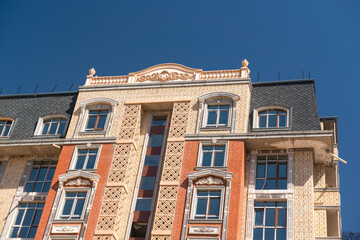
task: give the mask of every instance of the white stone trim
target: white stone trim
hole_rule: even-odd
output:
[[[77,124],[74,135],[75,139],[80,134],[92,134],[103,133],[105,137],[108,137],[110,133],[110,129],[113,121],[113,118],[115,114],[117,103],[117,101],[110,98],[101,97],[97,98],[89,99],[81,103],[80,102],[80,107],[81,111]],[[93,110],[95,109],[108,109],[109,111],[104,127],[104,131],[85,132],[85,128],[88,118],[89,110]]]

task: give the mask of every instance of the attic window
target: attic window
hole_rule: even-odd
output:
[[[13,120],[9,119],[0,119],[0,137],[8,137],[10,135],[10,131],[13,123]]]
[[[289,109],[280,107],[271,107],[269,108],[262,108],[254,110],[254,123],[253,127],[256,128],[262,129],[269,128],[267,129],[280,128],[285,128],[290,126],[290,113]]]

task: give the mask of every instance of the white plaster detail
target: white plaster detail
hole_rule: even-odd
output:
[[[54,225],[52,228],[51,233],[78,233],[80,231],[80,227],[82,226],[78,225]]]
[[[216,235],[219,234],[220,228],[220,226],[190,226],[189,229],[189,234],[212,234]]]
[[[210,176],[206,178],[203,178],[197,181],[196,184],[199,185],[217,185],[224,184],[224,183],[221,179],[217,178],[214,178]]]
[[[91,185],[91,183],[88,179],[84,179],[79,177],[80,178],[73,179],[65,183],[65,186],[86,186]]]

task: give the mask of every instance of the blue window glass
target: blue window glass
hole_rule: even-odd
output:
[[[13,122],[12,120],[0,120],[0,137],[5,137],[9,136],[10,129]]]
[[[44,204],[37,203],[27,204],[23,204],[23,203],[18,205],[17,210],[17,214],[16,218],[9,235],[10,238],[34,238],[38,227],[39,221],[41,217]]]
[[[229,111],[230,105],[222,105],[216,104],[218,105],[208,105],[207,108],[207,126],[212,126],[216,127],[221,126],[226,126],[228,125]]]
[[[152,202],[152,198],[138,198],[136,204],[135,211],[149,211],[151,210]]]
[[[98,151],[98,149],[78,149],[78,151],[76,161],[74,168],[77,169],[94,169],[95,167]]]
[[[150,135],[149,141],[149,145],[147,146],[152,147],[161,147],[163,143],[163,135]]]
[[[143,190],[153,190],[155,186],[155,184],[156,178],[154,177],[142,177],[141,184],[141,185],[140,189]]]
[[[158,166],[159,164],[160,159],[160,155],[146,155],[145,159],[144,166]]]
[[[202,148],[202,159],[201,166],[208,167],[221,167],[225,165],[225,146],[223,145],[211,145],[213,146],[204,145]]]
[[[194,219],[219,219],[220,214],[221,192],[222,191],[216,190],[199,190],[197,191],[196,202],[196,207]]]
[[[34,162],[33,168],[25,188],[25,192],[48,192],[53,178],[56,167],[57,162],[51,161],[38,161]]]
[[[88,119],[86,127],[86,131],[100,131],[104,130],[105,125],[107,117],[109,113],[109,110],[90,110],[89,113]]]
[[[84,210],[87,192],[66,192],[65,195],[64,201],[60,217],[62,219],[80,219]]]

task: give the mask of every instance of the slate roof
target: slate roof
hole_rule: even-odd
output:
[[[253,83],[253,88],[252,88],[249,119],[249,131],[253,131],[253,110],[268,105],[283,105],[291,107],[291,126],[289,131],[291,131],[321,130],[316,101],[315,86],[315,80],[294,80],[292,81],[283,81],[271,82]],[[255,130],[259,132],[259,129]]]
[[[15,124],[10,135],[10,140],[23,140],[34,139],[34,133],[38,119],[41,117],[54,113],[65,113],[71,116],[77,99],[78,92],[67,92],[65,93],[50,93],[34,94],[18,95],[0,96],[0,116],[9,116],[15,118]],[[4,139],[0,139],[0,141],[4,141],[9,140],[9,138]]]

